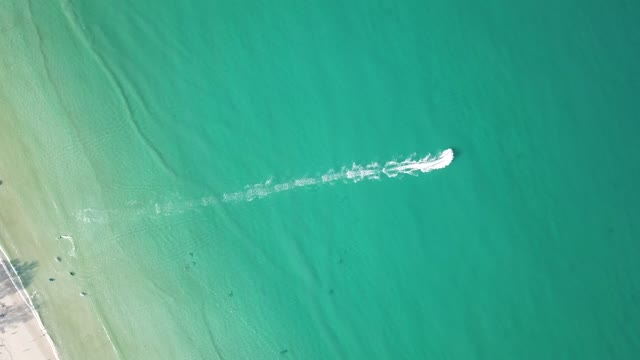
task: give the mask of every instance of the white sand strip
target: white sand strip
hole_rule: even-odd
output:
[[[60,360],[52,340],[46,331],[37,312],[28,294],[24,289],[21,282],[3,249],[1,248],[0,262],[2,269],[0,269],[0,360]]]

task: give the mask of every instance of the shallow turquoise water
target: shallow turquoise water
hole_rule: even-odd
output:
[[[103,191],[80,208],[68,209],[77,222],[76,236],[92,297],[122,358],[247,359],[295,358],[302,359],[442,358],[451,359],[632,359],[640,350],[638,215],[640,160],[635,150],[638,113],[640,34],[640,6],[630,2],[526,2],[515,5],[511,2],[330,1],[319,4],[292,1],[156,2],[114,0],[109,2],[32,2],[33,21],[41,23],[41,35],[52,82],[58,86],[70,129],[86,142],[81,150],[90,160]],[[223,196],[272,179],[276,183],[326,174],[327,170],[435,153],[451,146],[458,156],[448,168],[417,176],[343,182],[279,192],[253,201],[225,201]]]

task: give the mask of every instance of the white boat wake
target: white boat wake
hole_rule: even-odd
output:
[[[375,162],[365,165],[352,164],[351,168],[344,167],[338,172],[331,170],[318,177],[308,177],[296,179],[292,181],[283,183],[273,184],[271,179],[263,183],[246,186],[244,190],[236,192],[223,194],[222,202],[241,201],[250,201],[268,196],[275,193],[302,187],[334,183],[339,181],[356,183],[363,180],[378,180],[383,174],[390,178],[394,178],[401,174],[416,175],[418,172],[425,173],[447,167],[453,161],[454,155],[452,149],[447,149],[435,156],[429,155],[419,159],[414,159],[414,155],[401,162],[393,161],[389,161],[383,166]]]
[[[153,206],[129,208],[135,217],[144,216],[163,216],[177,214],[198,208],[206,208],[222,202],[249,202],[257,199],[261,199],[273,194],[305,187],[333,184],[340,182],[347,183],[355,183],[365,180],[379,180],[383,175],[389,178],[395,178],[403,174],[416,176],[420,173],[426,173],[447,167],[454,159],[453,149],[447,149],[435,155],[429,154],[421,158],[415,159],[415,154],[400,162],[394,160],[386,162],[383,166],[376,162],[365,165],[352,164],[351,167],[343,167],[338,171],[330,170],[322,175],[314,177],[304,177],[281,183],[274,183],[271,179],[264,182],[245,186],[243,190],[230,193],[225,193],[219,198],[215,196],[206,196],[199,199],[181,200],[153,204]],[[92,208],[77,211],[76,218],[79,222],[88,223],[107,223],[112,215],[116,212],[120,213],[124,208],[118,211],[100,210]],[[137,200],[130,203],[137,204]]]

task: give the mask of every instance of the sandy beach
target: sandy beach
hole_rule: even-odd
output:
[[[83,199],[87,199],[87,192],[81,192],[81,196],[74,196],[61,182],[67,184],[74,183],[74,189],[83,188],[78,183],[93,184],[78,168],[73,171],[74,176],[66,178],[56,170],[67,168],[55,162],[46,160],[47,152],[39,152],[37,144],[48,138],[63,139],[63,135],[57,132],[58,128],[54,126],[47,128],[47,133],[57,133],[53,136],[31,130],[30,120],[39,116],[19,113],[32,107],[14,108],[9,100],[17,95],[5,93],[4,88],[0,93],[0,128],[0,151],[6,156],[0,157],[0,230],[1,258],[6,265],[8,259],[20,275],[22,292],[15,291],[15,285],[20,284],[17,276],[8,277],[4,267],[0,266],[0,301],[5,305],[0,308],[0,359],[84,359],[90,353],[92,359],[113,359],[117,357],[107,334],[107,330],[93,306],[94,290],[85,282],[88,276],[94,276],[80,255],[88,254],[90,250],[86,247],[76,253],[74,243],[65,237],[71,235],[77,238],[95,238],[96,233],[76,227],[73,210],[78,208]],[[47,336],[43,336],[44,332],[38,318],[46,323]],[[54,339],[57,357],[49,344],[50,339]],[[32,313],[35,308],[39,314],[36,318]],[[81,296],[81,292],[88,292],[91,296]],[[24,121],[11,121],[11,119],[24,119]],[[32,88],[32,94],[40,93]],[[91,192],[96,193],[95,187]]]
[[[27,294],[22,288],[21,283],[15,274],[15,266],[23,266],[28,275],[29,263],[12,264],[7,262],[4,256],[1,256],[2,265],[0,269],[0,360],[40,360],[59,359],[50,337],[46,332]]]

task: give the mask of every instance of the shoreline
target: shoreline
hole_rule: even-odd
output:
[[[0,340],[2,347],[0,351],[0,359],[8,358],[13,360],[20,359],[30,360],[51,359],[60,360],[59,354],[40,317],[30,297],[24,288],[22,281],[1,244],[0,247],[0,263],[2,267],[0,274],[0,281],[2,293],[0,300],[2,316],[0,323]],[[13,291],[5,288],[9,286],[13,287]],[[35,343],[35,351],[33,346]]]

